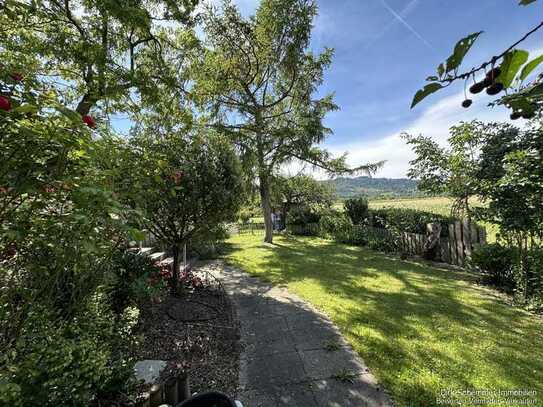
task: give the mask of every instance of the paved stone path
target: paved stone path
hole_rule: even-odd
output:
[[[244,345],[240,365],[240,393],[236,396],[247,407],[337,407],[392,406],[390,400],[363,362],[341,336],[337,328],[322,314],[284,288],[274,287],[231,267],[216,262],[208,265],[216,276],[222,279],[224,286],[235,302],[241,326],[241,339]]]

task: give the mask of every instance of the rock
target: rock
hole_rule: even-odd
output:
[[[134,368],[135,372],[135,376],[138,381],[143,380],[145,384],[154,384],[159,377],[161,372],[166,368],[167,362],[160,360],[144,360],[136,363]]]

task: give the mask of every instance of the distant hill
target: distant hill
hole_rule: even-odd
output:
[[[321,182],[334,186],[337,194],[340,199],[344,199],[363,194],[370,198],[382,198],[411,197],[422,196],[424,194],[417,190],[417,181],[412,180],[405,178],[400,179],[380,178],[372,178],[365,176],[353,178],[338,178]]]

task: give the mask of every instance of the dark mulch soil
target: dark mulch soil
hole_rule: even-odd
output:
[[[188,372],[191,393],[206,391],[219,391],[233,396],[237,390],[240,347],[239,342],[239,328],[232,304],[223,291],[202,289],[187,293],[181,297],[171,295],[165,298],[161,303],[149,305],[140,310],[140,320],[136,333],[141,337],[136,356],[138,360],[151,359],[168,361],[168,366],[160,378],[161,383],[173,376],[177,376],[184,371]],[[139,391],[145,391],[146,387],[140,386]]]

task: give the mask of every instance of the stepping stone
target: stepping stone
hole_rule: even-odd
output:
[[[152,253],[149,257],[153,260],[156,261],[160,261],[165,257],[166,253],[164,252],[154,252],[156,253]]]
[[[168,266],[172,264],[173,264],[174,260],[173,257],[169,257],[159,262],[160,265],[163,266]]]
[[[157,360],[144,360],[136,363],[134,368],[135,372],[135,376],[138,381],[143,380],[145,384],[151,384],[155,383],[158,379],[161,372],[165,369],[167,365],[167,361]]]

